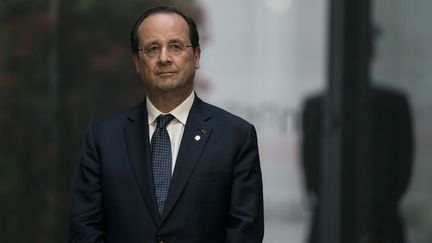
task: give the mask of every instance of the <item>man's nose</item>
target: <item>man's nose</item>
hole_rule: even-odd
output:
[[[162,63],[170,63],[171,61],[171,56],[167,49],[168,48],[161,48],[161,51],[159,57],[159,62]]]

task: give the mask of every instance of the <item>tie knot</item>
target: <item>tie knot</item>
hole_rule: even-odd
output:
[[[166,128],[167,124],[168,124],[173,120],[174,116],[170,114],[166,114],[168,115],[161,115],[157,117],[157,127],[155,128]]]

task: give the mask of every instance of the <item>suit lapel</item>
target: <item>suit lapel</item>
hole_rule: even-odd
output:
[[[152,173],[152,169],[150,155],[149,137],[148,128],[148,118],[145,103],[144,101],[140,106],[131,112],[128,117],[132,123],[125,128],[125,134],[131,165],[133,170],[143,198],[148,209],[153,218],[154,222],[158,225],[160,221],[159,214],[156,205],[153,187]]]
[[[194,103],[189,113],[178,154],[174,172],[170,186],[165,212],[166,212],[161,220],[161,224],[173,208],[183,191],[208,140],[211,134],[212,128],[208,121],[210,117],[207,112],[202,101],[196,96]]]

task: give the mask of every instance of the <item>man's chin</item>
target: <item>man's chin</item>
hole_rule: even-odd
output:
[[[154,82],[151,88],[153,90],[160,93],[180,92],[181,92],[190,88],[194,85],[182,82],[178,82],[178,80],[168,79],[160,79],[155,81],[157,81],[158,82]]]
[[[159,91],[160,92],[165,92],[163,93],[178,91],[182,89],[182,87],[176,84],[170,83],[168,83],[164,84],[155,86],[154,89]]]

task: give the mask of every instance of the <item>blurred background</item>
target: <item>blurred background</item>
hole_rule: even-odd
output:
[[[124,109],[142,100],[145,93],[135,72],[129,53],[129,32],[135,20],[146,8],[159,4],[171,4],[189,13],[198,23],[202,48],[201,65],[196,82],[197,93],[202,99],[228,110],[252,122],[257,127],[264,180],[266,231],[264,242],[319,243],[386,242],[432,243],[432,178],[430,174],[432,169],[432,30],[429,26],[432,2],[424,0],[351,0],[231,0],[125,1],[103,0],[1,0],[0,8],[0,242],[67,242],[71,194],[85,128],[92,122]],[[386,238],[386,234],[401,237]]]

